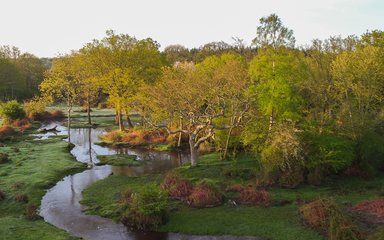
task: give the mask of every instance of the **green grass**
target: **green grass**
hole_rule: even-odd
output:
[[[143,162],[141,161],[136,160],[136,156],[123,154],[117,154],[115,155],[101,155],[96,158],[98,158],[100,162],[96,165],[103,165],[122,166],[139,166],[143,164]]]
[[[29,204],[32,204],[38,207],[45,191],[66,175],[79,171],[85,168],[84,164],[77,162],[69,152],[66,143],[59,138],[55,138],[39,141],[32,140],[25,135],[16,137],[12,142],[5,142],[3,147],[0,148],[0,152],[9,154],[11,161],[0,165],[0,188],[5,192],[6,196],[5,200],[0,201],[0,239],[31,239],[71,239],[67,233],[52,226],[40,219],[36,221],[28,221],[24,219],[23,214],[26,203],[17,202],[13,199],[17,192],[21,192],[27,195]]]
[[[58,229],[46,223],[42,220],[34,221],[29,221],[24,219],[20,217],[12,217],[9,216],[5,217],[0,217],[0,240],[13,240],[11,239],[20,240],[72,240],[79,239],[74,237],[70,236],[65,232]]]
[[[284,201],[289,203],[283,206],[275,205],[271,207],[241,206],[235,207],[226,203],[219,207],[203,209],[190,208],[178,202],[171,202],[169,222],[160,227],[159,231],[203,235],[248,235],[277,240],[314,239],[323,239],[318,233],[303,226],[298,213],[301,201],[310,201],[325,197],[332,197],[342,206],[346,208],[364,200],[376,198],[384,194],[384,175],[374,179],[368,180],[341,177],[332,179],[322,186],[303,185],[295,189],[272,188],[268,189],[275,204]],[[204,178],[210,178],[224,188],[228,185],[237,183],[248,184],[254,184],[257,174],[258,162],[250,156],[245,154],[240,155],[233,161],[220,161],[218,154],[209,154],[199,157],[199,166],[192,168],[188,165],[171,170],[194,183]],[[160,183],[165,176],[160,174],[138,177],[112,176],[95,183],[84,190],[82,203],[88,206],[87,212],[119,220],[118,202],[121,194],[128,191],[137,192],[144,184]],[[230,198],[231,194],[226,196]]]

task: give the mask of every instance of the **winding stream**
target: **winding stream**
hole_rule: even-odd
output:
[[[177,152],[161,152],[152,150],[144,149],[116,148],[104,147],[93,144],[98,141],[98,136],[106,131],[101,128],[91,129],[87,128],[71,129],[71,141],[75,146],[71,151],[78,161],[83,162],[88,164],[89,168],[83,172],[72,175],[66,176],[53,187],[47,191],[41,202],[40,214],[45,221],[57,227],[65,230],[75,236],[91,240],[191,240],[225,240],[233,239],[244,240],[257,239],[253,237],[211,236],[191,236],[169,233],[153,233],[133,232],[127,229],[123,224],[117,223],[110,219],[92,215],[88,215],[83,212],[84,208],[79,202],[82,198],[82,192],[87,186],[112,174],[119,175],[134,176],[138,176],[142,174],[151,173],[163,172],[169,169],[179,166],[188,160],[188,154]],[[97,155],[110,155],[115,153],[136,155],[138,160],[147,162],[141,166],[133,167],[120,167],[107,165],[101,166],[96,166],[97,161]],[[54,134],[63,135],[67,134],[67,129],[58,122],[43,126],[46,128],[57,126],[58,133],[54,133],[38,134],[34,136],[40,139],[44,139]]]

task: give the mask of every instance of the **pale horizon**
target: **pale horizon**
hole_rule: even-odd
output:
[[[272,13],[276,13],[281,19],[284,25],[293,30],[297,46],[309,45],[313,39],[325,39],[331,36],[342,36],[355,35],[359,36],[367,31],[376,30],[383,30],[384,14],[384,3],[379,0],[326,0],[321,2],[317,1],[300,0],[286,1],[282,0],[264,1],[241,0],[235,1],[226,0],[222,1],[216,0],[207,1],[197,0],[192,2],[171,0],[157,1],[153,0],[133,1],[112,0],[106,1],[76,0],[60,1],[38,0],[33,1],[21,0],[5,1],[2,5],[3,12],[0,16],[0,20],[3,24],[0,30],[0,45],[10,45],[19,47],[22,52],[29,52],[39,57],[51,57],[79,49],[85,44],[95,39],[103,39],[106,30],[113,29],[117,34],[124,33],[140,39],[149,37],[160,43],[162,49],[170,44],[179,44],[189,48],[196,48],[213,41],[222,41],[233,44],[232,36],[243,39],[249,45],[256,34],[256,29],[259,24],[259,19]]]

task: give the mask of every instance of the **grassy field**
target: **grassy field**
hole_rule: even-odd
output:
[[[9,161],[0,165],[0,188],[5,194],[5,199],[0,202],[0,239],[75,239],[63,231],[56,228],[46,223],[40,218],[34,221],[27,220],[24,215],[26,205],[32,205],[38,208],[45,191],[66,175],[72,173],[83,170],[85,166],[74,159],[67,149],[67,144],[59,138],[55,138],[47,140],[35,141],[25,135],[14,138],[12,142],[1,143],[0,152],[9,156]]]
[[[310,240],[323,239],[318,233],[303,226],[298,213],[298,209],[302,202],[314,200],[325,197],[332,197],[342,206],[346,208],[363,200],[375,198],[384,194],[384,176],[369,180],[365,180],[350,178],[331,179],[327,184],[320,186],[303,185],[295,189],[269,188],[268,191],[271,195],[274,203],[271,207],[257,206],[236,206],[226,203],[219,207],[200,209],[190,208],[178,202],[172,202],[170,206],[170,215],[168,223],[160,227],[159,231],[204,235],[248,235],[278,240],[285,240],[306,239]],[[255,183],[254,179],[256,172],[249,169],[257,169],[257,161],[245,155],[240,156],[234,161],[221,161],[215,153],[200,157],[200,166],[193,168],[186,166],[173,170],[190,181],[196,182],[204,178],[208,178],[223,186],[236,183],[249,184]],[[150,183],[160,183],[164,176],[160,174],[156,175],[137,177],[111,176],[95,183],[85,190],[83,204],[89,206],[88,213],[97,214],[118,220],[116,204],[121,194],[128,191],[135,191]],[[281,206],[281,202],[289,203]],[[100,196],[100,192],[105,193]],[[229,173],[233,176],[228,177]]]

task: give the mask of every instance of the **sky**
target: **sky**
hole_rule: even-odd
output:
[[[0,0],[0,45],[11,45],[19,47],[22,52],[29,52],[39,57],[51,57],[79,49],[93,39],[103,39],[106,30],[111,29],[118,33],[125,33],[140,39],[150,37],[160,43],[162,48],[172,44],[180,44],[189,48],[198,47],[212,41],[224,41],[228,43],[233,43],[232,37],[237,37],[250,44],[255,36],[260,17],[275,13],[280,17],[284,25],[293,30],[297,45],[305,45],[310,44],[312,39],[325,39],[331,36],[340,35],[344,37],[354,34],[359,36],[369,30],[384,30],[384,0],[378,0],[231,0],[93,0]]]

